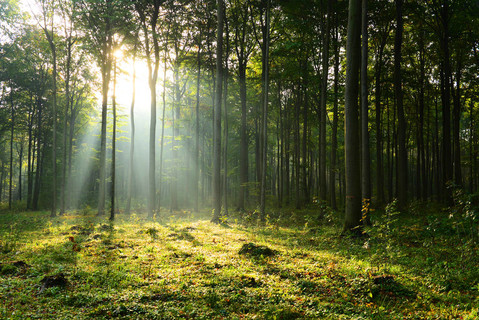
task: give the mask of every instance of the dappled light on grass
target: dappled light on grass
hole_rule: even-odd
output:
[[[15,250],[1,253],[0,297],[5,301],[0,310],[2,318],[13,318],[13,312],[23,318],[29,317],[91,319],[112,318],[177,319],[181,318],[216,319],[341,319],[361,318],[398,319],[474,317],[477,312],[475,301],[477,297],[477,271],[461,272],[461,268],[476,264],[478,257],[466,252],[467,265],[445,261],[439,263],[439,258],[453,253],[446,247],[410,246],[410,240],[404,243],[392,241],[378,227],[366,248],[363,239],[339,237],[339,228],[334,225],[285,227],[276,223],[260,226],[229,223],[229,227],[223,227],[195,217],[163,217],[162,221],[148,220],[142,214],[120,215],[114,223],[88,214],[70,214],[47,221],[48,212],[0,215],[3,224],[0,230],[2,248],[10,241],[16,240]],[[427,240],[422,226],[416,225],[417,242]],[[48,279],[56,279],[61,276],[65,278],[61,285],[43,285]],[[14,261],[23,261],[25,265],[14,265]]]

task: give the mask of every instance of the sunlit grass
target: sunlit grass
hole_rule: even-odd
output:
[[[239,219],[222,226],[210,223],[207,212],[197,216],[165,214],[151,221],[141,214],[122,215],[112,224],[104,217],[74,212],[51,220],[45,211],[13,214],[0,214],[0,260],[2,264],[0,282],[0,317],[8,319],[40,318],[81,319],[123,318],[154,319],[400,319],[474,319],[477,315],[478,290],[477,275],[477,246],[468,246],[461,254],[449,246],[455,239],[430,247],[422,225],[417,224],[414,242],[404,235],[384,235],[380,226],[371,231],[370,245],[365,247],[365,239],[339,237],[340,226],[336,223],[282,224],[278,221],[261,225]],[[240,248],[249,242],[273,249],[274,256],[239,255]],[[68,281],[67,287],[42,288],[42,278],[55,274],[64,274]],[[9,262],[24,261],[28,267],[17,268]]]

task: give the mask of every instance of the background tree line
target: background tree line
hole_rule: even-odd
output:
[[[140,1],[40,0],[30,7],[30,18],[20,8],[18,1],[10,0],[0,6],[1,27],[0,68],[1,95],[0,100],[0,198],[11,208],[16,204],[27,209],[51,208],[52,214],[87,205],[97,208],[100,215],[109,207],[112,217],[117,210],[147,210],[152,216],[162,208],[173,210],[197,210],[202,207],[214,208],[216,221],[231,208],[250,211],[257,207],[264,220],[266,208],[309,206],[343,208],[353,199],[354,222],[345,228],[355,228],[361,217],[361,200],[379,208],[396,198],[403,209],[413,200],[449,202],[451,184],[476,195],[479,182],[478,154],[479,8],[476,0],[373,1],[318,0],[314,1],[278,0],[173,1],[169,0]],[[124,71],[114,52],[123,50],[123,60],[146,62],[151,100],[147,124],[134,118],[135,98],[116,116],[116,76]],[[74,190],[71,183],[86,174],[71,164],[85,154],[94,160],[81,190]],[[134,166],[134,154],[142,147],[137,142],[148,143],[148,168]],[[81,138],[95,125],[100,126],[98,142],[80,145]],[[80,199],[72,202],[72,193],[81,193]],[[101,107],[97,108],[97,92],[101,92]],[[347,68],[353,60],[352,71],[348,79]],[[347,191],[354,184],[354,195]],[[133,73],[131,91],[135,88]]]

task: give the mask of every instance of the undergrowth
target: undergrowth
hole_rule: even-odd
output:
[[[477,319],[479,302],[477,212],[464,194],[455,194],[454,205],[447,211],[414,202],[407,214],[399,213],[393,201],[385,210],[372,212],[373,226],[365,228],[369,238],[340,237],[342,217],[329,209],[281,210],[269,212],[265,223],[259,223],[257,212],[233,213],[219,225],[210,223],[207,214],[197,217],[190,213],[147,220],[145,214],[119,215],[114,223],[85,211],[50,219],[47,212],[20,212],[0,214],[0,319],[322,319]],[[64,285],[55,285],[50,279],[66,279]]]

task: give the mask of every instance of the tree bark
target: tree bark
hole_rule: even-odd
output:
[[[263,138],[262,145],[263,149],[262,156],[262,169],[261,186],[260,209],[260,220],[264,222],[266,217],[265,211],[266,201],[266,182],[267,160],[267,147],[268,107],[269,81],[269,46],[270,36],[269,32],[270,24],[270,0],[266,0],[266,24],[264,42],[264,58],[263,62],[264,80],[263,87],[264,85],[263,98],[263,129],[262,127],[263,134]]]
[[[363,222],[366,226],[371,224],[370,217],[371,191],[370,157],[369,136],[369,118],[368,95],[368,77],[367,73],[368,65],[368,17],[367,0],[362,0],[362,21],[361,70],[361,152],[361,163],[362,167],[361,178],[362,205],[363,209],[362,216]]]
[[[398,120],[397,137],[398,148],[397,167],[397,185],[398,207],[403,210],[407,204],[407,179],[408,175],[407,162],[406,135],[406,124],[403,103],[402,76],[401,73],[402,46],[403,24],[403,0],[396,0],[396,18],[397,24],[396,29],[394,49],[394,87]]]
[[[345,157],[346,179],[346,205],[345,218],[343,232],[350,232],[354,234],[360,234],[362,229],[361,224],[361,205],[360,160],[359,146],[358,93],[359,89],[358,81],[361,53],[360,42],[361,20],[361,0],[349,0],[346,52],[346,77],[345,100]]]
[[[125,211],[126,214],[129,215],[131,211],[132,188],[134,169],[134,163],[135,141],[135,119],[134,114],[136,98],[136,57],[137,45],[136,42],[133,51],[133,63],[132,86],[132,98],[130,108],[130,123],[131,127],[130,148],[128,170],[127,193],[127,199]]]
[[[115,218],[115,193],[116,171],[116,119],[117,115],[116,114],[116,81],[117,77],[116,58],[115,59],[113,67],[114,71],[113,82],[113,91],[112,102],[113,120],[112,118],[113,123],[112,142],[112,153],[111,176],[111,200],[110,221],[113,221]]]
[[[327,199],[326,165],[326,140],[327,96],[327,89],[329,69],[329,48],[330,36],[331,14],[331,0],[327,0],[327,9],[326,30],[324,34],[322,58],[322,73],[320,117],[320,157],[319,161],[320,181],[319,190],[320,188],[320,199],[326,201]]]
[[[213,206],[214,211],[212,219],[212,222],[219,223],[221,214],[221,174],[220,170],[221,166],[221,112],[222,96],[223,74],[223,35],[224,13],[224,0],[217,0],[217,36],[216,59],[216,84],[214,115],[214,124],[213,131],[214,129],[213,154]]]

